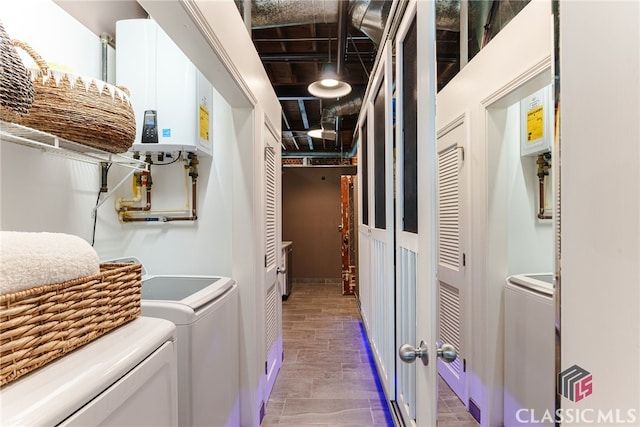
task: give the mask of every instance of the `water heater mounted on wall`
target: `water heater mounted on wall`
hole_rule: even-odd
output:
[[[136,119],[136,139],[131,150],[144,154],[158,152],[171,153],[180,151],[211,155],[213,142],[213,87],[179,48],[159,26],[156,22],[150,19],[119,20],[116,24],[116,81],[118,86],[124,86],[129,90]]]
[[[521,118],[521,156],[532,156],[551,151],[553,138],[554,108],[552,94],[552,86],[549,85],[520,100]]]

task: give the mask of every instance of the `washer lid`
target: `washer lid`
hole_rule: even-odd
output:
[[[554,291],[555,285],[554,275],[551,273],[539,273],[535,274],[523,274],[513,275],[507,278],[508,282],[531,291],[546,295],[552,296]]]
[[[233,279],[222,277],[178,275],[153,275],[143,279],[141,297],[143,301],[155,301],[178,302],[192,308],[194,310],[217,299],[231,289],[235,283]]]
[[[169,321],[162,319],[139,317],[134,320],[111,331],[103,336],[36,370],[4,386],[0,391],[0,425],[5,426],[57,425],[117,381],[167,341],[175,341],[175,325]]]

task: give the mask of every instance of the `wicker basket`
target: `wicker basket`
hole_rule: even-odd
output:
[[[21,116],[29,112],[34,100],[34,90],[30,75],[5,30],[0,20],[0,120],[11,122],[15,122],[19,120]]]
[[[140,300],[141,292],[141,264],[101,264],[101,273],[57,284],[42,286],[0,296],[0,386],[4,385],[90,342],[117,327],[136,318],[141,312]]]
[[[32,48],[22,41],[13,40],[13,44],[27,52],[36,62],[38,69],[31,69],[35,94],[35,100],[29,113],[21,118],[19,124],[38,130],[52,134],[70,141],[113,153],[122,153],[127,151],[134,142],[136,130],[135,117],[126,88],[119,88],[96,79],[78,76],[61,71],[51,70],[46,62]]]

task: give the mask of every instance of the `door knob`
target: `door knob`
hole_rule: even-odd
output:
[[[425,366],[429,364],[428,349],[424,341],[421,341],[419,347],[416,348],[409,344],[403,344],[399,349],[399,356],[402,361],[406,363],[412,363],[417,358],[421,359]],[[449,344],[444,344],[436,350],[437,357],[438,357],[447,363],[453,362],[457,357],[456,348]]]
[[[456,360],[457,354],[455,347],[453,345],[445,343],[441,347],[437,349],[437,356],[446,363],[450,363]]]
[[[413,363],[417,357],[418,358],[421,359],[424,365],[428,365],[429,360],[428,355],[428,350],[424,341],[421,341],[419,346],[420,347],[416,348],[409,344],[403,344],[399,349],[399,356],[402,361],[406,363]]]
[[[282,275],[286,274],[286,269],[279,267],[278,266],[276,272],[279,274],[284,274]]]

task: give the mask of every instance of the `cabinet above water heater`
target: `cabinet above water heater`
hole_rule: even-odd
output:
[[[180,49],[153,19],[132,19],[116,22],[116,84],[128,88],[136,119],[136,138],[131,151],[143,153],[159,153],[188,152],[211,155],[213,150],[213,90],[212,86]]]

